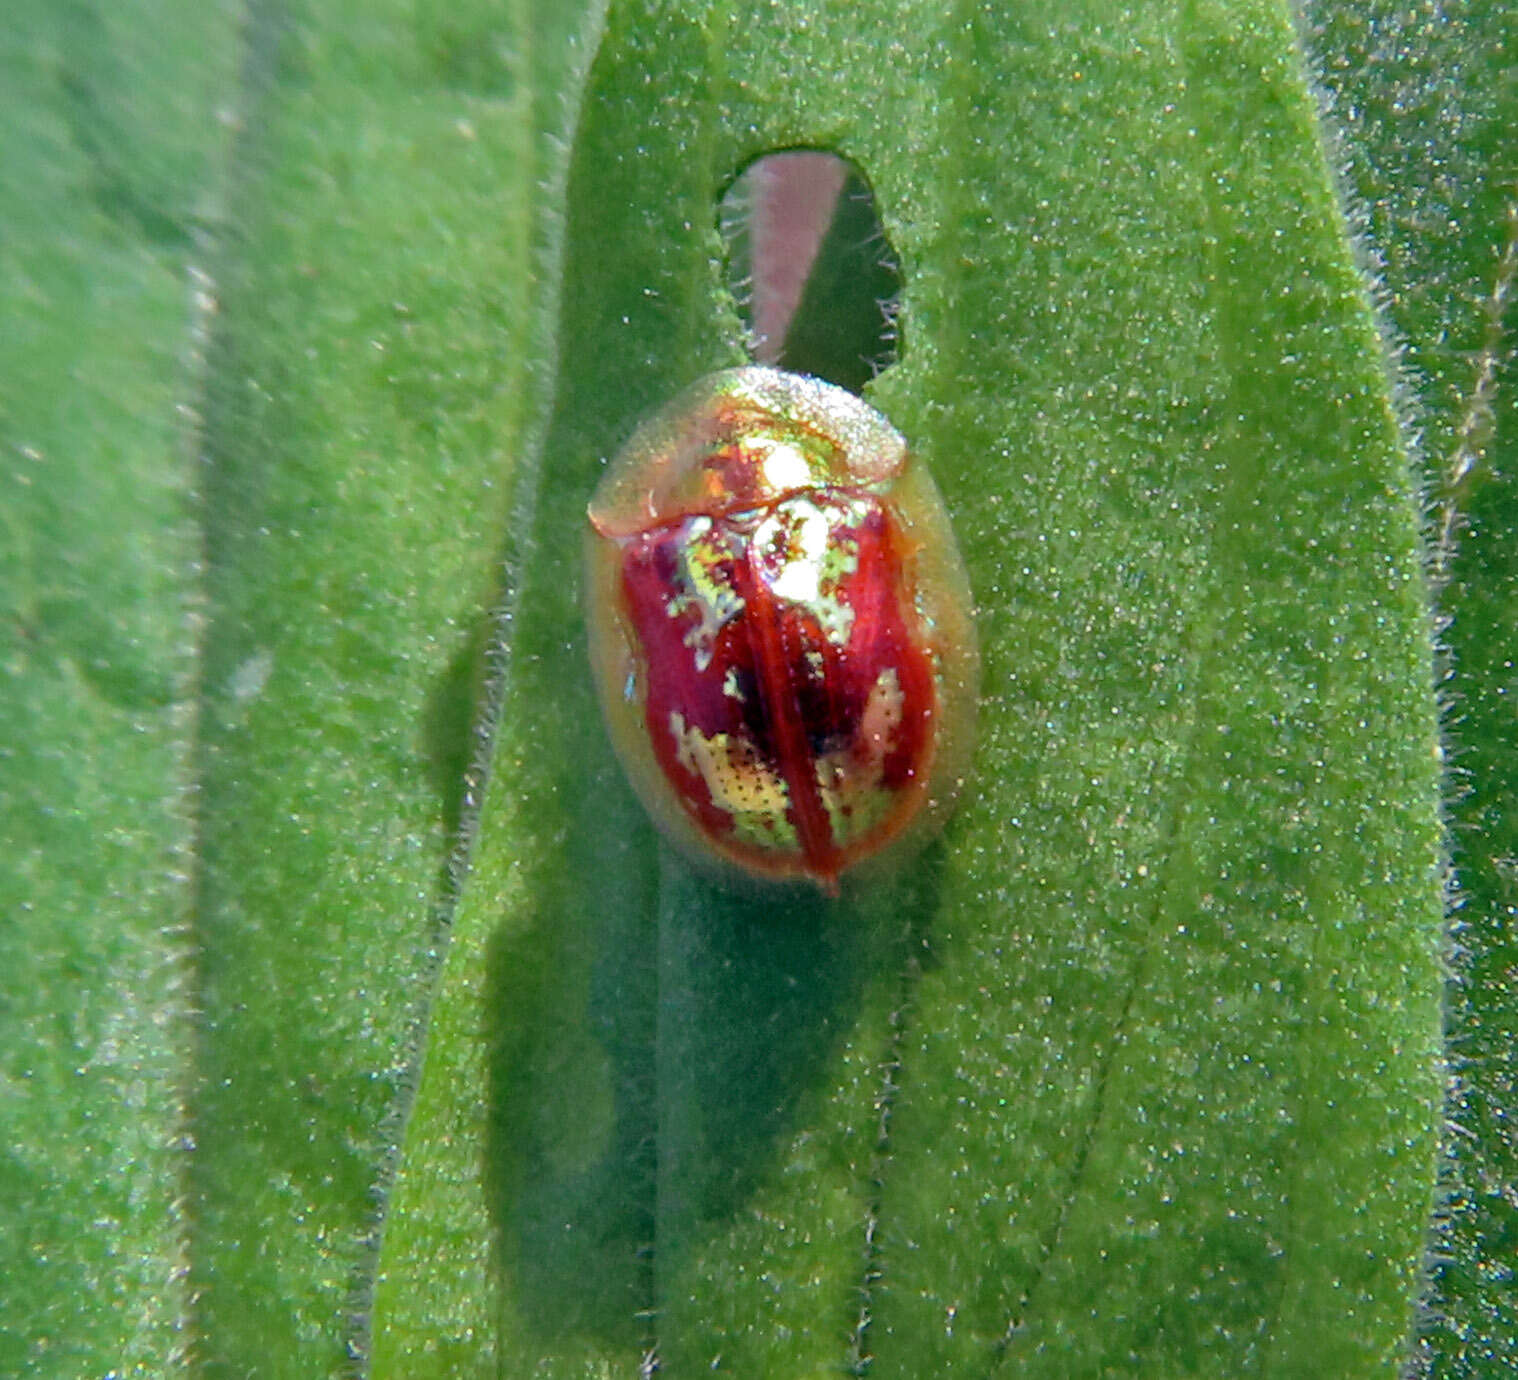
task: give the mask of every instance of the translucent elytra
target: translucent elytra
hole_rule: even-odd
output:
[[[612,740],[636,790],[666,835],[698,862],[770,880],[809,879],[835,895],[843,872],[872,858],[907,854],[941,825],[967,767],[975,717],[978,665],[968,583],[942,500],[930,477],[887,421],[857,397],[823,381],[752,366],[709,375],[640,427],[607,469],[588,511],[587,609],[593,670]]]

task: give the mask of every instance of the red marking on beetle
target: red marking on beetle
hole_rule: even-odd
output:
[[[788,598],[775,587],[784,583],[786,560],[762,549],[755,538],[765,519],[786,506],[786,500],[711,519],[707,541],[727,554],[711,567],[743,611],[717,631],[704,668],[695,650],[704,611],[692,600],[673,618],[668,607],[692,533],[688,519],[656,526],[629,542],[623,560],[625,609],[646,658],[646,726],[663,771],[704,827],[760,869],[772,862],[773,851],[735,837],[733,813],[713,796],[711,780],[691,765],[670,725],[673,716],[705,737],[743,744],[783,784],[805,871],[835,895],[839,873],[862,852],[874,852],[898,832],[916,810],[915,785],[931,772],[935,694],[931,657],[910,635],[910,593],[902,582],[902,538],[884,505],[864,490],[829,490],[807,495],[806,503],[828,516],[832,532],[845,526],[858,543],[855,569],[838,583],[837,598],[852,614],[843,645],[823,628],[811,603]],[[818,779],[818,760],[825,756],[854,771],[862,788],[873,773],[892,799],[882,819],[859,839],[839,842]],[[902,702],[899,724],[888,745],[867,740],[867,706],[884,673],[895,675]],[[754,688],[740,700],[724,688],[733,683]]]

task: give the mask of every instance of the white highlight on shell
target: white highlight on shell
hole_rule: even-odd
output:
[[[806,457],[798,448],[787,442],[772,440],[767,442],[767,453],[761,465],[766,484],[776,492],[785,492],[806,487],[811,481],[811,470]]]

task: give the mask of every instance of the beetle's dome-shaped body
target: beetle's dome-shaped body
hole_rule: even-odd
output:
[[[808,878],[835,894],[843,871],[886,850],[905,851],[931,834],[948,811],[969,761],[978,686],[978,664],[968,583],[941,497],[891,424],[857,397],[823,381],[751,366],[707,376],[642,425],[607,470],[589,509],[587,598],[593,667],[612,739],[637,791],[665,832],[692,857],[772,880]]]

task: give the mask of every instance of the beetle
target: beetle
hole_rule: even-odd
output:
[[[884,416],[841,387],[771,368],[750,366],[709,374],[639,426],[606,469],[588,509],[585,586],[591,663],[610,738],[636,791],[664,834],[698,863],[734,876],[810,881],[836,897],[841,875],[869,860],[905,857],[940,828],[960,788],[972,747],[980,668],[968,579],[942,499],[928,472]]]

